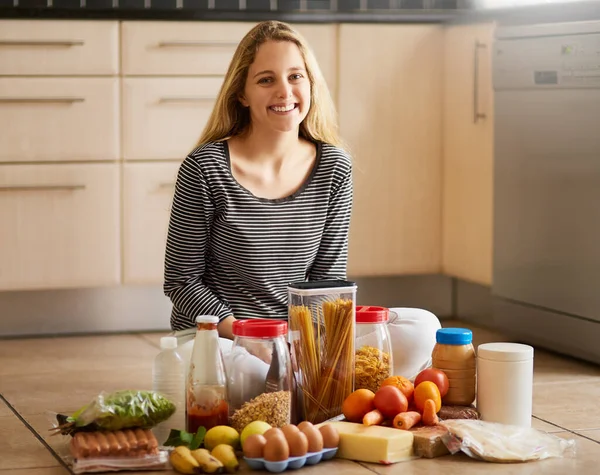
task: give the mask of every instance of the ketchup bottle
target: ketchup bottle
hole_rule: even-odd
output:
[[[222,353],[219,344],[219,337],[217,328],[218,316],[198,316],[196,320],[197,328],[186,385],[186,432],[196,433],[199,427],[203,426],[206,430],[218,425],[228,425],[228,411],[225,367]]]

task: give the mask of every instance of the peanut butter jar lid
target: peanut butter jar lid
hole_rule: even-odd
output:
[[[471,330],[463,328],[442,328],[437,330],[436,335],[436,342],[440,344],[453,345],[467,345],[472,343],[472,334]]]
[[[513,362],[531,360],[534,355],[534,350],[532,346],[517,343],[499,342],[489,343],[479,345],[477,350],[478,358],[495,361]]]

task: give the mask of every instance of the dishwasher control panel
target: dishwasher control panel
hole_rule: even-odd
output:
[[[499,89],[528,88],[579,88],[600,87],[600,32],[592,34],[549,36],[498,39],[494,44],[493,53],[493,66],[494,88]]]

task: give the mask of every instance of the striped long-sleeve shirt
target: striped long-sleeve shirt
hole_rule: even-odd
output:
[[[174,331],[195,326],[195,317],[204,314],[214,315],[222,319],[230,315],[240,318],[287,318],[287,284],[297,281],[345,278],[348,249],[348,235],[353,195],[351,158],[342,150],[329,144],[317,144],[317,159],[309,177],[293,195],[280,199],[258,198],[238,183],[232,175],[227,142],[216,142],[202,145],[186,157],[179,170],[172,207],[166,248],[164,292],[173,302],[171,326]]]

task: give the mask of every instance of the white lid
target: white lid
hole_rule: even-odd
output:
[[[488,343],[479,345],[477,349],[478,358],[496,361],[504,361],[508,362],[521,361],[532,359],[534,355],[534,350],[532,346],[516,343],[497,342],[495,343]]]
[[[208,323],[215,324],[219,323],[219,319],[217,316],[205,315],[201,315],[196,318],[196,323]]]
[[[161,349],[172,349],[177,348],[177,346],[178,342],[176,337],[172,336],[165,336],[160,339],[160,345]]]

